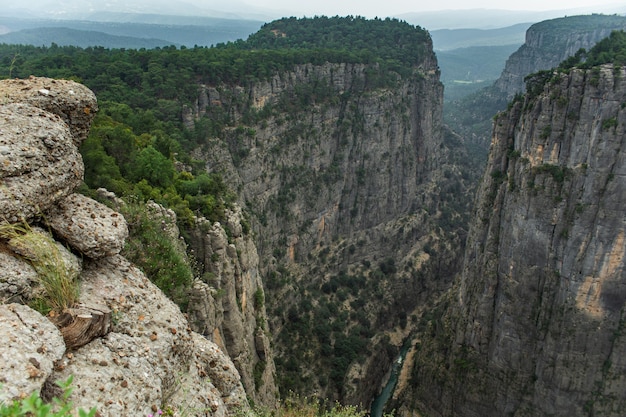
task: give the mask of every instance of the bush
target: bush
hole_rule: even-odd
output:
[[[364,417],[368,414],[356,406],[347,406],[339,404],[335,404],[330,407],[326,407],[316,399],[312,399],[295,397],[287,400],[281,405],[277,411],[270,412],[263,410],[255,410],[256,417],[267,417],[271,416],[280,417]],[[392,417],[392,415],[386,414],[385,417]]]
[[[159,287],[164,293],[184,310],[188,301],[186,293],[192,282],[193,274],[190,264],[183,249],[179,247],[176,239],[168,234],[164,227],[161,217],[151,215],[144,204],[130,202],[119,209],[128,222],[129,230],[129,236],[122,254],[139,267],[151,281]]]

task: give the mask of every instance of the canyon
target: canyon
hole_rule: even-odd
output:
[[[3,237],[0,253],[5,259],[1,272],[2,324],[30,335],[27,342],[12,334],[0,349],[6,364],[2,399],[16,398],[34,391],[53,396],[50,381],[74,375],[75,405],[86,408],[96,405],[101,415],[149,414],[165,406],[194,415],[251,415],[256,405],[273,409],[294,394],[367,407],[381,389],[403,345],[408,347],[388,409],[400,416],[427,416],[622,415],[626,400],[623,395],[624,223],[625,68],[607,63],[589,68],[576,67],[540,73],[525,80],[526,94],[519,94],[520,56],[548,37],[540,24],[529,30],[527,45],[511,58],[500,81],[515,92],[506,110],[493,117],[493,131],[486,168],[469,138],[454,132],[442,122],[443,88],[429,36],[416,28],[425,41],[409,70],[388,71],[382,62],[308,62],[247,82],[198,83],[193,99],[183,105],[180,118],[190,132],[227,115],[228,124],[206,133],[191,153],[208,174],[220,174],[234,196],[219,222],[197,216],[183,224],[173,211],[153,202],[140,205],[184,262],[193,266],[193,280],[185,295],[184,313],[120,253],[138,220],[123,199],[101,188],[90,198],[74,193],[82,182],[84,167],[78,151],[99,106],[91,91],[77,83],[41,78],[3,81],[0,86],[2,181],[0,209],[7,225],[25,222],[42,239],[62,248],[63,265],[81,282],[80,302],[102,312],[105,322],[90,341],[73,347],[47,318],[27,306],[42,291],[37,282],[37,262],[25,256],[24,248]],[[564,55],[573,54],[591,36],[576,34]],[[271,36],[292,36],[268,25]]]

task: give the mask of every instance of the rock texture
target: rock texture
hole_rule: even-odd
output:
[[[13,103],[0,106],[0,177],[2,181],[0,188],[0,212],[4,215],[3,220],[13,222],[23,219],[29,219],[41,214],[74,190],[81,183],[84,169],[82,159],[66,124],[57,116],[27,104]]]
[[[626,30],[626,18],[616,15],[610,16],[595,15],[591,16],[574,16],[544,21],[533,25],[527,30],[525,43],[515,53],[510,56],[500,77],[495,84],[496,89],[505,94],[509,100],[516,94],[525,91],[525,76],[541,70],[547,70],[557,66],[568,57],[573,56],[580,48],[589,49],[602,39],[609,36],[613,30]]]
[[[0,332],[2,336],[0,340],[0,383],[2,387],[0,391],[0,402],[16,398],[22,398],[34,391],[39,391],[47,379],[53,372],[54,363],[61,359],[65,351],[65,346],[62,336],[54,325],[28,306],[17,304],[0,304]]]
[[[5,221],[14,222],[23,219],[27,220],[41,214],[54,205],[80,185],[83,178],[84,166],[77,148],[87,135],[94,115],[98,108],[95,96],[88,88],[71,81],[32,77],[28,80],[3,80],[0,84],[0,178],[2,182],[0,189],[0,211]]]
[[[97,101],[93,92],[83,85],[69,80],[60,80],[41,77],[32,77],[27,80],[16,79],[12,80],[3,80],[0,84],[0,99],[2,104],[15,103],[21,103],[28,104],[58,116],[63,120],[70,131],[77,147],[88,135],[91,122],[98,109]]]
[[[87,257],[95,259],[118,254],[123,248],[125,240],[128,236],[128,230],[126,222],[123,216],[104,205],[82,195],[76,193],[68,196],[55,207],[47,213],[46,222],[60,237]]]
[[[113,312],[112,330],[106,337],[98,339],[75,351],[65,355],[59,363],[54,378],[63,380],[73,374],[76,388],[73,400],[78,407],[89,408],[95,405],[100,413],[109,416],[153,414],[155,408],[170,408],[178,415],[191,412],[195,415],[227,415],[247,406],[246,397],[235,367],[216,345],[192,332],[186,319],[177,307],[137,269],[119,256],[88,262],[81,276],[81,302],[88,305],[95,303],[106,304]]]
[[[274,377],[276,371],[273,359],[273,352],[270,347],[268,321],[265,309],[263,285],[261,278],[258,253],[251,236],[242,234],[242,215],[240,207],[227,212],[227,220],[223,226],[219,223],[211,224],[204,219],[199,219],[197,226],[191,233],[190,243],[196,257],[203,266],[203,279],[197,279],[190,294],[189,317],[192,328],[218,345],[231,357],[241,376],[242,382],[250,398],[256,402],[271,407],[276,404],[277,392]]]
[[[0,217],[5,221],[22,221],[12,229],[4,223],[0,243],[0,328],[3,336],[0,341],[0,400],[9,400],[40,392],[44,399],[57,395],[52,382],[74,377],[72,400],[76,406],[85,409],[96,408],[101,416],[131,416],[151,414],[164,407],[174,415],[221,416],[246,414],[249,409],[245,392],[235,365],[217,345],[193,331],[179,308],[145,277],[143,273],[118,254],[128,234],[126,223],[121,215],[73,191],[82,179],[82,163],[77,147],[88,132],[90,120],[97,106],[92,93],[76,83],[33,78],[0,82],[0,89],[7,103],[0,104],[0,180]],[[43,294],[40,282],[41,266],[52,260],[62,263],[63,272],[79,278],[80,286],[79,304],[46,318],[23,304]],[[50,242],[50,251],[59,252],[58,257],[47,257],[32,248],[21,236],[32,236],[38,242]],[[87,339],[74,337],[66,331],[83,326],[83,320],[96,326]],[[49,223],[58,241],[36,226],[40,216]],[[61,333],[51,322],[61,325]],[[74,252],[65,249],[62,245],[69,245]]]
[[[32,295],[39,286],[37,274],[33,267],[25,260],[15,257],[15,254],[3,246],[0,250],[0,265],[4,265],[0,270],[0,303],[25,303],[32,298]]]
[[[448,313],[441,319],[431,321],[432,332],[421,339],[419,360],[414,369],[415,390],[404,398],[408,404],[411,397],[420,399],[414,405],[431,415],[486,416],[564,415],[573,416],[621,416],[626,410],[624,314],[626,303],[626,258],[624,205],[626,201],[626,71],[606,65],[585,71],[576,69],[567,74],[555,75],[538,96],[516,101],[508,112],[497,117],[487,171],[478,196],[476,217],[470,232],[463,273],[455,292],[448,300]]]

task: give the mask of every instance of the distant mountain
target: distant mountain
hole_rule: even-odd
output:
[[[80,31],[101,32],[109,35],[150,40],[162,40],[168,45],[183,45],[188,47],[199,46],[208,46],[246,38],[260,28],[263,22],[258,21],[200,17],[118,14],[114,17],[118,17],[121,21],[99,21],[77,20],[43,19],[24,19],[5,17],[0,17],[0,33],[14,32],[27,29],[48,28],[65,28]],[[100,18],[113,19],[112,15],[106,16],[104,15]],[[74,45],[79,39],[69,42]],[[133,46],[124,45],[124,47],[133,48]]]
[[[0,35],[0,43],[42,46],[49,46],[53,43],[62,46],[77,46],[83,48],[93,46],[101,46],[107,48],[119,48],[138,49],[142,48],[151,49],[157,47],[167,46],[172,45],[172,42],[160,39],[151,39],[126,36],[117,36],[95,31],[87,31],[65,28],[54,28],[44,28],[26,29],[19,31]]]
[[[232,19],[237,20],[267,20],[277,15],[274,11],[244,3],[239,0],[230,0],[226,2],[219,0],[204,0],[200,2],[194,2],[183,0],[109,0],[105,1],[97,0],[29,0],[25,2],[3,5],[2,12],[3,16],[59,19],[72,20],[99,20],[98,17],[106,13],[180,15],[193,17],[198,16]]]
[[[436,11],[407,13],[396,16],[412,24],[419,25],[430,31],[441,29],[458,29],[467,28],[490,29],[506,27],[526,22],[537,22],[569,15],[575,15],[597,13],[611,14],[615,13],[622,14],[626,13],[626,5],[617,3],[612,5],[545,11],[538,12],[534,11],[521,11],[486,9],[446,10]]]
[[[430,31],[433,42],[433,46],[436,51],[441,51],[478,46],[485,46],[520,45],[524,44],[526,30],[530,27],[532,23],[520,23],[515,25],[502,28],[492,29],[442,29]]]

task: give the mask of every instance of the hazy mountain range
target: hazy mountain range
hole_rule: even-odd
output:
[[[142,0],[111,0],[104,2],[93,0],[31,0],[27,4],[19,3],[3,6],[0,15],[9,17],[59,19],[99,21],[119,21],[141,23],[166,23],[161,18],[159,22],[145,20],[146,16],[150,16],[154,19],[156,15],[195,17],[207,17],[246,20],[269,21],[286,16],[297,16],[302,14],[296,9],[269,9],[248,4],[240,0],[232,0],[228,2],[213,0],[204,1],[201,6],[188,1],[176,0],[153,0],[149,2]],[[395,16],[410,23],[422,26],[427,30],[467,28],[493,28],[510,26],[518,23],[535,22],[567,15],[597,13],[626,13],[626,5],[615,3],[613,5],[537,12],[481,9],[431,11],[427,12],[411,11]]]

